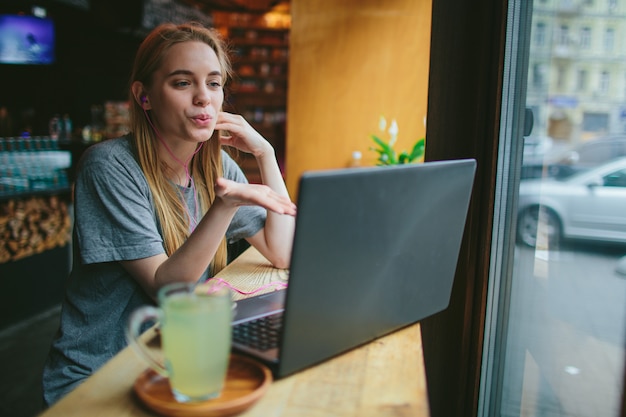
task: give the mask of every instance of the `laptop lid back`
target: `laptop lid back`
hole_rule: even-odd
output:
[[[298,198],[298,212],[285,309],[278,373],[278,377],[287,375],[425,318],[448,307],[477,163],[472,159],[384,167],[374,167],[308,172],[301,177]]]

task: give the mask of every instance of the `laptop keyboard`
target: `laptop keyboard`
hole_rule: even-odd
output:
[[[266,351],[274,348],[278,348],[278,338],[280,329],[282,325],[283,311],[266,316],[233,326],[233,341],[260,351]]]

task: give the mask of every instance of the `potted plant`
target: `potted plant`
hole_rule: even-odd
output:
[[[396,120],[392,120],[391,124],[387,132],[391,138],[386,142],[377,135],[372,134],[371,138],[377,146],[369,149],[378,152],[377,165],[381,166],[403,164],[421,162],[425,151],[425,138],[418,139],[412,148],[410,152],[403,150],[399,154],[395,151],[394,147],[398,134],[398,126]],[[386,129],[387,123],[385,118],[381,115],[379,123],[379,130],[384,133]]]

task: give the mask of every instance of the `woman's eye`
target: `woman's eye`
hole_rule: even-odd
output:
[[[185,81],[181,80],[174,83],[175,86],[178,87],[185,87],[191,84],[187,81]]]
[[[218,81],[209,81],[208,84],[210,87],[215,88],[219,88],[221,87],[221,83]]]

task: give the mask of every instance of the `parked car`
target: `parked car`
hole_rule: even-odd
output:
[[[615,136],[609,136],[590,140],[582,143],[570,150],[566,152],[564,156],[559,160],[559,163],[566,164],[575,167],[574,170],[581,170],[588,169],[618,158],[626,156],[626,136],[617,135]]]
[[[524,138],[524,147],[523,149],[524,161],[532,161],[532,158],[542,159],[543,157],[551,151],[554,146],[554,141],[551,137],[547,136],[528,136]]]
[[[521,179],[526,179],[544,177],[550,177],[565,178],[577,172],[583,171],[618,158],[626,156],[626,135],[613,135],[589,140],[571,148],[567,148],[562,145],[556,145],[554,141],[539,137],[531,137],[525,138],[524,154]]]
[[[565,149],[562,145],[556,142],[549,136],[528,136],[524,137],[523,160],[521,175],[521,179],[538,178],[548,176],[556,176],[557,172],[554,172],[553,164],[564,155]]]
[[[580,239],[626,243],[626,158],[621,158],[587,170],[576,173],[566,178],[527,179],[520,182],[518,209],[517,238],[522,243],[532,247],[536,246],[542,238],[547,239],[549,247],[553,247],[562,239]]]

